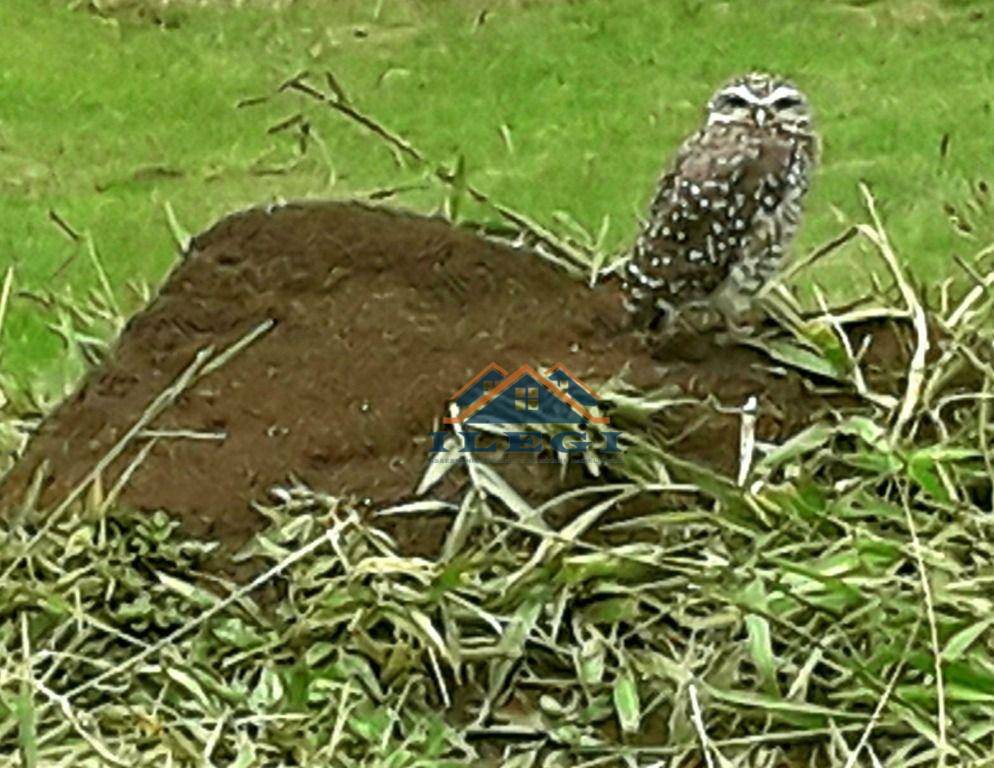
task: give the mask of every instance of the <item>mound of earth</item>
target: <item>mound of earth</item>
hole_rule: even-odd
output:
[[[410,497],[425,469],[430,432],[444,414],[447,401],[470,377],[493,361],[510,371],[522,364],[564,364],[581,379],[596,385],[622,371],[635,387],[670,386],[671,390],[709,402],[681,417],[679,408],[655,425],[670,451],[733,474],[738,458],[738,417],[720,406],[740,406],[749,395],[760,396],[760,438],[780,441],[815,419],[826,403],[798,374],[773,369],[761,353],[745,346],[724,346],[707,337],[647,342],[632,330],[615,288],[591,289],[535,255],[496,244],[446,222],[351,204],[317,203],[247,211],[228,217],[195,239],[150,306],[131,319],[111,353],[43,423],[0,490],[0,509],[16,509],[37,471],[46,462],[40,500],[47,509],[66,497],[205,348],[224,349],[269,320],[274,325],[214,370],[197,379],[111,462],[101,480],[110,489],[126,468],[134,469],[119,498],[133,509],[166,510],[180,518],[189,532],[237,546],[267,522],[251,506],[292,476],[326,492],[384,503]],[[526,498],[546,498],[564,486],[585,481],[580,467],[563,476],[556,467],[534,464],[501,468]],[[405,551],[428,553],[436,548],[448,520],[406,518],[384,523]],[[135,458],[151,438],[157,442],[135,468]],[[459,473],[451,472],[449,493],[457,492]],[[213,433],[214,439],[197,439],[196,433]]]

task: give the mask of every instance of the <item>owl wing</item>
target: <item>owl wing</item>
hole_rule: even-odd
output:
[[[792,143],[773,134],[757,135],[743,128],[718,125],[704,130],[689,139],[680,149],[671,171],[664,175],[650,207],[650,216],[636,244],[627,277],[636,304],[651,312],[660,302],[677,305],[709,296],[725,281],[733,265],[752,249],[762,246],[755,239],[771,235],[757,232],[756,221],[764,211],[773,211],[780,205],[784,191],[783,180],[794,158]]]

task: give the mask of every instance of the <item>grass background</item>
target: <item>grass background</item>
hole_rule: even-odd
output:
[[[532,526],[540,519],[494,472],[472,481],[439,562],[400,557],[342,501],[294,487],[274,497],[273,526],[254,552],[286,570],[287,598],[265,612],[230,584],[210,580],[226,598],[200,588],[208,545],[177,541],[167,517],[112,514],[96,482],[73,518],[20,516],[0,532],[0,763],[94,765],[105,752],[123,765],[276,763],[411,766],[479,765],[488,736],[504,748],[502,766],[534,766],[542,743],[542,765],[693,765],[700,751],[688,694],[699,684],[713,750],[770,766],[816,746],[833,766],[857,758],[860,733],[885,765],[991,765],[993,682],[990,403],[990,297],[978,290],[939,358],[906,393],[908,424],[896,412],[902,403],[879,398],[850,418],[826,418],[783,446],[763,446],[747,488],[682,463],[635,435],[620,485],[590,487],[591,505],[559,532]],[[177,257],[165,207],[193,233],[230,210],[282,197],[347,196],[422,181],[423,169],[400,167],[387,149],[327,109],[289,92],[240,110],[237,101],[272,91],[291,74],[307,68],[319,84],[331,69],[359,106],[445,164],[462,154],[471,183],[551,227],[562,211],[622,249],[665,158],[700,119],[700,104],[730,74],[758,66],[794,74],[817,105],[826,150],[799,249],[806,250],[866,216],[856,181],[872,186],[903,261],[928,286],[957,273],[956,260],[994,239],[990,221],[972,238],[948,225],[945,204],[963,205],[972,184],[991,175],[992,14],[985,3],[919,2],[491,2],[186,3],[143,0],[1,0],[0,16],[0,267],[13,265],[17,290],[2,332],[2,373],[30,388],[59,393],[79,375],[82,360],[45,326],[61,318],[38,305],[49,294],[80,299],[99,286],[94,262],[48,219],[52,209],[97,244],[115,300],[127,314],[142,301],[138,283],[159,281]],[[599,493],[643,494],[672,470],[696,485],[695,503],[621,523],[632,542],[617,546],[592,545],[581,536],[606,510]],[[524,742],[440,717],[435,687],[451,652],[497,705],[510,687],[516,699],[493,721],[521,726]],[[817,271],[817,279],[842,293],[864,288],[883,230],[867,230]],[[856,366],[822,320],[800,329],[801,359],[849,385]],[[441,203],[437,186],[401,196],[398,203],[429,212]],[[621,402],[647,419],[668,402],[629,395]],[[310,127],[311,148],[299,153],[299,126],[267,131],[299,113]],[[967,370],[981,376],[972,393],[948,385]],[[337,547],[315,550],[332,526],[342,534]]]
[[[753,67],[790,73],[812,96],[824,141],[824,156],[799,248],[806,249],[839,232],[841,223],[859,216],[858,179],[872,185],[902,254],[918,277],[930,283],[957,271],[949,254],[971,250],[944,221],[943,203],[962,200],[975,180],[993,177],[994,17],[985,3],[931,1],[855,2],[776,0],[713,2],[624,0],[572,2],[340,0],[334,3],[187,3],[3,0],[0,13],[0,266],[15,265],[15,289],[80,297],[97,284],[93,264],[47,217],[50,209],[93,237],[126,314],[142,302],[128,281],[160,281],[177,256],[163,210],[167,202],[186,229],[196,233],[229,211],[276,198],[346,197],[415,179],[415,171],[399,168],[388,150],[329,110],[291,93],[249,108],[235,109],[239,99],[272,92],[287,76],[306,68],[320,81],[332,70],[356,104],[442,162],[463,154],[470,182],[546,224],[561,210],[595,232],[606,225],[605,246],[618,250],[628,243],[660,169],[681,139],[697,125],[706,96],[726,77]],[[80,365],[46,327],[53,318],[31,301],[15,295],[4,330],[2,371],[22,384],[57,395],[79,375]],[[819,279],[843,292],[865,282],[860,253],[852,249],[820,269]],[[301,110],[318,140],[299,158],[295,129],[269,134],[266,129]],[[430,212],[439,201],[435,192],[408,195],[395,203]],[[949,153],[942,158],[939,147],[948,133]]]

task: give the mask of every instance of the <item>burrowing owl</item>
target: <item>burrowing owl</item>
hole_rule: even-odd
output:
[[[625,274],[628,302],[640,326],[654,328],[676,309],[689,303],[710,302],[727,317],[740,311],[778,268],[785,250],[796,232],[801,214],[801,204],[817,154],[817,140],[811,128],[810,108],[806,97],[790,82],[768,74],[752,73],[726,84],[709,101],[706,125],[684,142],[670,168],[662,178]]]

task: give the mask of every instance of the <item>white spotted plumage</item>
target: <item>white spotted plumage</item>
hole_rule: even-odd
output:
[[[739,296],[752,296],[775,273],[800,221],[801,205],[817,155],[817,139],[811,130],[809,102],[790,82],[764,73],[752,73],[726,84],[709,100],[707,123],[681,146],[670,169],[663,176],[650,207],[650,215],[637,240],[627,270],[627,303],[640,325],[655,327],[672,308],[729,292]]]

